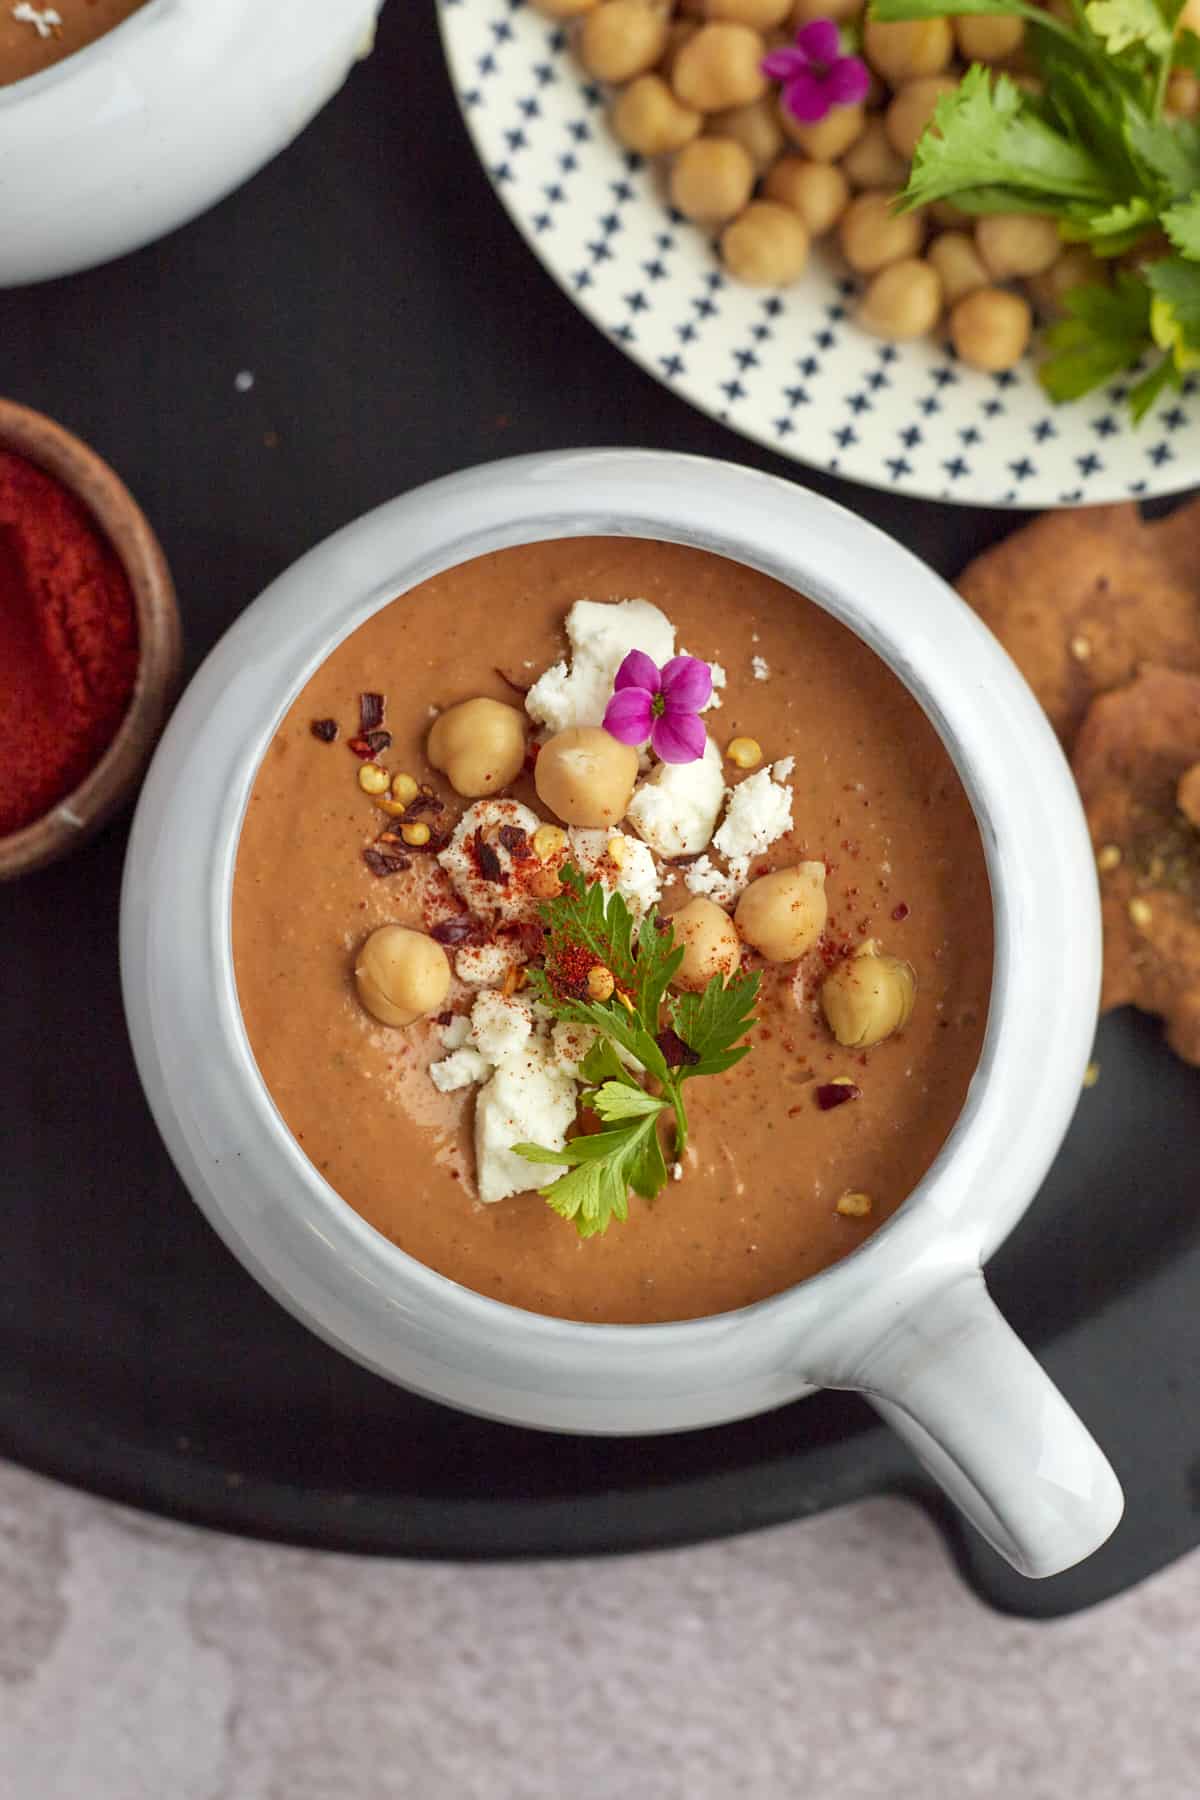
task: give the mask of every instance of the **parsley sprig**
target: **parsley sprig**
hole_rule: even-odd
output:
[[[601,1130],[573,1139],[561,1150],[524,1142],[513,1147],[530,1162],[565,1167],[568,1172],[539,1191],[555,1211],[574,1222],[582,1238],[605,1232],[611,1220],[628,1218],[628,1192],[653,1200],[670,1178],[659,1134],[660,1115],[674,1114],[673,1161],[683,1156],[689,1128],[682,1090],[690,1079],[726,1072],[750,1052],[741,1041],[753,1022],[760,976],[738,973],[725,982],[716,975],[701,993],[667,994],[684,955],[669,925],[652,907],[637,928],[624,899],[569,865],[561,871],[564,893],[540,909],[547,931],[545,966],[530,972],[531,992],[557,1019],[592,1027],[599,1035],[582,1063],[583,1105],[601,1118]],[[564,971],[577,970],[588,957],[612,972],[617,986],[609,1001],[592,1001],[564,981]],[[648,1091],[645,1081],[653,1080],[659,1092]]]
[[[957,88],[939,100],[933,121],[917,145],[903,203],[909,208],[947,199],[968,213],[1034,212],[1055,217],[1064,241],[1086,243],[1100,259],[1135,255],[1135,267],[1121,271],[1111,287],[1094,281],[1075,288],[1064,300],[1066,317],[1044,334],[1048,355],[1038,374],[1054,401],[1074,400],[1160,352],[1126,397],[1136,422],[1166,389],[1181,387],[1188,372],[1200,366],[1200,122],[1163,116],[1171,71],[1200,72],[1200,36],[1181,24],[1182,0],[1075,0],[1071,23],[1023,0],[955,0],[955,12],[1021,17],[1044,91],[1030,94],[1009,76],[975,64]],[[871,17],[885,22],[942,16],[945,0],[872,0]]]

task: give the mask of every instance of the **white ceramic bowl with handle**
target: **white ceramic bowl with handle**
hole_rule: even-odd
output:
[[[274,583],[219,643],[181,701],[147,779],[130,844],[122,909],[122,964],[127,1014],[140,1072],[160,1129],[189,1189],[225,1241],[271,1293],[325,1339],[383,1376],[451,1405],[527,1426],[592,1433],[653,1433],[720,1424],[831,1386],[864,1392],[995,1547],[1028,1575],[1052,1575],[1086,1556],[1108,1538],[1123,1510],[1117,1479],[1087,1431],[992,1305],[980,1270],[1037,1193],[1077,1102],[1095,1021],[1100,963],[1099,912],[1090,845],[1070,773],[1047,723],[1013,664],[960,600],[923,564],[857,516],[791,485],[741,468],[672,454],[619,450],[540,455],[490,465],[436,482],[376,510],[319,546]],[[231,950],[231,893],[241,821],[258,765],[287,707],[333,647],[380,607],[437,572],[498,547],[582,534],[632,535],[697,545],[757,568],[812,597],[876,650],[919,701],[952,755],[979,819],[994,894],[995,970],[985,1049],[961,1117],[933,1167],[896,1215],[847,1259],[786,1292],[736,1312],[661,1326],[593,1326],[526,1313],[462,1288],[396,1249],[338,1198],[289,1134],[258,1072],[240,1015]]]
[[[355,60],[368,53],[382,0],[151,0],[111,32],[47,69],[0,89],[0,287],[19,285],[85,269],[148,243],[192,218],[248,178],[292,140],[341,85]]]

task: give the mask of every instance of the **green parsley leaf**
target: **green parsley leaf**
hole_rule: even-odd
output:
[[[1132,102],[1127,100],[1123,132],[1124,138],[1150,192],[1161,203],[1188,198],[1200,185],[1200,134],[1195,121],[1168,122],[1150,118]]]
[[[595,1107],[610,1124],[605,1130],[576,1138],[559,1151],[524,1142],[513,1148],[530,1162],[566,1166],[569,1172],[537,1191],[561,1217],[574,1221],[581,1238],[604,1233],[613,1219],[624,1221],[627,1217],[627,1197],[630,1190],[652,1200],[667,1182],[667,1171],[657,1133],[657,1119],[668,1103],[622,1083],[612,1082],[591,1097]]]
[[[1084,17],[1094,33],[1101,39],[1110,54],[1116,55],[1134,44],[1143,44],[1151,54],[1157,57],[1165,55],[1171,48],[1173,34],[1154,0],[1094,0],[1084,8]]]
[[[1011,79],[973,64],[957,88],[938,99],[933,126],[919,140],[903,199],[910,208],[960,194],[963,189],[1009,189],[1033,210],[1061,213],[1072,200],[1108,204],[1117,198],[1103,162],[1082,145],[1047,124]]]
[[[1200,36],[1193,29],[1184,27],[1179,33],[1175,41],[1173,60],[1173,67],[1200,73]]]
[[[1158,364],[1131,388],[1127,399],[1135,426],[1142,422],[1166,387],[1181,388],[1183,378],[1172,357],[1168,355],[1161,358]]]
[[[1155,342],[1162,348],[1171,352],[1177,367],[1183,372],[1200,366],[1200,264],[1172,255],[1152,263],[1145,271],[1145,279],[1153,295],[1150,319],[1151,331]]]
[[[588,1088],[583,1101],[600,1115],[603,1129],[571,1140],[561,1151],[523,1142],[513,1148],[528,1160],[569,1170],[539,1191],[555,1210],[574,1221],[582,1237],[606,1230],[611,1219],[625,1219],[629,1189],[651,1200],[668,1181],[667,1167],[658,1133],[659,1116],[673,1109],[676,1159],[686,1147],[688,1124],[681,1091],[686,1081],[698,1075],[723,1073],[747,1055],[750,1046],[737,1044],[752,1025],[760,978],[737,974],[725,984],[717,976],[702,994],[667,997],[667,989],[683,958],[671,928],[652,908],[637,931],[625,901],[569,865],[560,871],[564,893],[539,909],[547,930],[545,967],[529,971],[530,992],[557,1018],[591,1026],[599,1035],[579,1067]],[[604,1003],[588,999],[580,981],[580,950],[613,972],[618,990]],[[697,1059],[676,1069],[669,1065],[659,1041],[664,1004],[674,1029]],[[637,1072],[658,1082],[663,1096],[646,1091]],[[637,1067],[631,1071],[619,1051]]]
[[[672,1026],[682,1040],[699,1058],[698,1062],[680,1067],[677,1077],[681,1082],[698,1076],[721,1073],[733,1066],[749,1053],[750,1045],[735,1047],[753,1023],[760,982],[759,974],[738,973],[723,984],[721,976],[714,976],[702,992],[684,994],[674,998],[669,1008]]]
[[[1179,251],[1187,258],[1194,261],[1200,261],[1200,192],[1195,192],[1187,199],[1176,203],[1162,214],[1161,223],[1168,236]]]
[[[1153,206],[1144,196],[1136,195],[1130,199],[1101,209],[1073,206],[1060,224],[1061,235],[1067,241],[1088,243],[1096,255],[1106,257],[1122,254],[1145,235],[1155,224],[1157,215]]]
[[[1136,363],[1150,344],[1150,296],[1144,282],[1130,272],[1122,270],[1112,287],[1088,283],[1069,292],[1062,301],[1068,316],[1047,330],[1044,341],[1051,354],[1038,371],[1040,383],[1053,400],[1060,402],[1081,397]]]

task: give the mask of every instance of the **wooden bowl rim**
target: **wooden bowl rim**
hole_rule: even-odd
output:
[[[81,502],[118,556],[131,583],[139,631],[139,660],[135,684],[125,716],[105,753],[82,781],[43,816],[15,833],[0,837],[0,882],[40,868],[68,854],[108,821],[138,785],[178,688],[182,650],[180,620],[174,585],[162,547],[138,503],[110,466],[79,438],[46,415],[0,397],[0,447],[20,455],[55,478]]]

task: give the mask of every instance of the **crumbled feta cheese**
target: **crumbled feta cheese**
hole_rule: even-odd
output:
[[[510,799],[483,799],[468,808],[438,861],[468,909],[486,918],[514,921],[535,917],[539,901],[519,882],[512,881],[513,858],[498,840],[499,829],[506,825],[520,828],[530,836],[542,822],[528,807]],[[505,881],[489,881],[481,873],[473,844],[477,828],[496,853]]]
[[[467,985],[479,987],[499,987],[508,973],[528,960],[526,953],[514,939],[498,938],[481,945],[464,945],[455,956],[455,974]]]
[[[795,756],[789,756],[775,762],[771,770],[772,778],[775,782],[784,783],[790,779],[794,771],[795,763]]]
[[[671,1166],[671,1175],[673,1180],[678,1181],[682,1180],[684,1172],[682,1163],[676,1160]]]
[[[756,653],[751,658],[754,680],[765,681],[770,678],[770,666],[764,657]]]
[[[443,1093],[459,1090],[472,1084],[485,1082],[492,1070],[492,1063],[477,1050],[469,1047],[456,1049],[450,1056],[430,1065],[429,1073],[432,1083]]]
[[[470,1037],[475,1048],[495,1064],[523,1049],[533,1030],[533,1014],[528,1002],[515,996],[507,996],[490,989],[481,993],[474,1003],[471,1014]]]
[[[698,896],[707,898],[722,906],[732,906],[746,884],[750,858],[737,858],[730,864],[728,872],[722,871],[706,854],[685,870],[684,881],[689,891]]]
[[[481,1090],[476,1100],[475,1139],[478,1195],[482,1202],[491,1204],[556,1180],[566,1167],[531,1163],[514,1153],[512,1145],[532,1141],[553,1149],[561,1148],[578,1109],[575,1080],[555,1061],[548,1045],[532,1039],[519,1054],[507,1056]]]
[[[790,789],[772,780],[771,769],[763,768],[731,790],[725,819],[713,839],[715,848],[728,858],[745,857],[761,854],[793,827],[792,796]]]
[[[653,855],[645,843],[620,831],[574,828],[568,833],[571,857],[587,878],[600,880],[608,892],[618,892],[626,902],[634,918],[638,921],[661,896],[661,883]]]
[[[441,1042],[445,1048],[452,1051],[462,1048],[467,1042],[469,1037],[470,1021],[466,1014],[457,1014],[439,1031]]]
[[[618,667],[632,649],[642,650],[659,666],[674,656],[675,629],[660,609],[642,598],[609,603],[580,600],[571,607],[566,620],[566,634],[571,647],[571,663],[559,662],[546,671],[527,693],[525,704],[530,717],[552,734],[574,726],[600,726]]]
[[[555,1061],[565,1072],[578,1080],[581,1065],[600,1035],[594,1027],[577,1022],[561,1021],[554,1024],[551,1033],[551,1048]]]
[[[662,763],[636,788],[628,809],[628,817],[646,843],[661,856],[670,857],[695,854],[707,848],[725,795],[721,755],[714,740],[709,736],[703,756],[690,763],[674,764]]]

